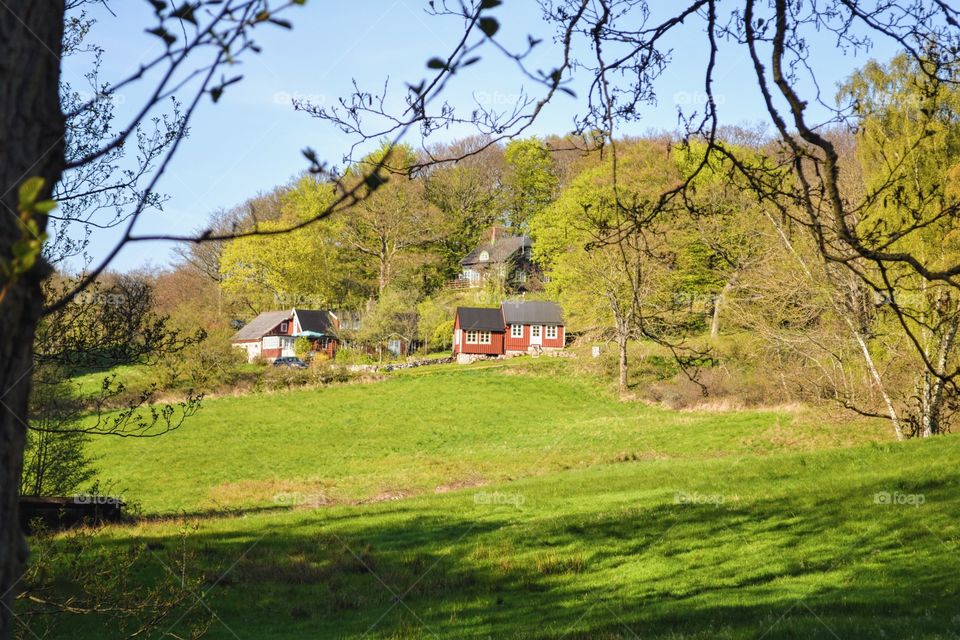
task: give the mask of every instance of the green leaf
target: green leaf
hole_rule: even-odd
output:
[[[52,200],[45,200],[35,203],[32,207],[32,212],[47,215],[51,211],[57,207],[57,203]]]
[[[289,20],[274,18],[268,18],[269,22],[286,29],[292,29],[292,24]]]
[[[499,22],[495,18],[489,17],[484,17],[479,19],[479,27],[487,36],[492,38],[499,29]]]
[[[482,10],[494,8],[502,4],[502,0],[482,0],[480,7]]]
[[[447,65],[442,59],[435,57],[430,59],[427,63],[427,67],[433,69],[445,69]]]
[[[21,210],[27,210],[31,208],[37,200],[46,181],[41,177],[37,176],[33,176],[24,181],[20,186],[18,191],[19,203]]]

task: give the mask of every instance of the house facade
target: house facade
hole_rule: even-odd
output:
[[[539,279],[539,270],[532,260],[532,240],[528,235],[516,236],[508,234],[501,228],[495,227],[490,230],[489,240],[476,248],[461,261],[461,272],[458,277],[458,282],[471,287],[480,287],[485,282],[491,279],[498,279],[508,287],[517,290],[528,290]]]
[[[500,355],[504,353],[504,325],[500,309],[493,308],[457,307],[454,326],[453,350],[454,354]]]
[[[532,351],[547,351],[564,349],[566,335],[561,308],[555,303],[543,301],[507,301],[502,304],[501,309],[505,327],[505,353],[526,353]]]
[[[553,302],[533,301],[504,302],[499,309],[464,307],[457,308],[454,326],[453,354],[498,355],[562,350],[564,346],[566,337],[561,308]]]
[[[276,358],[295,356],[294,343],[298,338],[304,337],[311,341],[312,351],[333,357],[339,344],[337,336],[338,326],[337,316],[329,311],[293,309],[289,311],[273,311],[261,313],[236,333],[231,339],[232,346],[245,350],[249,363],[260,358],[273,362]]]

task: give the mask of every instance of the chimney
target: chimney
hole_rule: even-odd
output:
[[[491,230],[491,244],[495,244],[497,240],[497,234],[498,228],[495,224]]]

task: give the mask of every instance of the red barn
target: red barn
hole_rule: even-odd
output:
[[[543,301],[506,301],[501,307],[503,321],[505,328],[505,353],[525,353],[531,351],[563,350],[565,343],[565,332],[561,306],[554,303]]]
[[[454,355],[461,354],[502,355],[504,351],[504,325],[501,310],[496,308],[458,307],[456,311],[454,330],[453,351]]]

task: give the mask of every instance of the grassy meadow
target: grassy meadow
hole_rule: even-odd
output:
[[[568,361],[524,359],[492,366],[442,366],[399,372],[380,382],[209,400],[200,414],[178,432],[156,439],[98,441],[99,467],[146,515],[137,524],[106,527],[89,534],[106,550],[146,549],[136,579],[149,583],[189,551],[189,570],[201,577],[196,604],[170,619],[166,637],[186,637],[190,621],[210,615],[209,638],[522,638],[551,639],[703,638],[960,638],[960,468],[960,442],[950,435],[925,442],[890,443],[882,424],[823,420],[802,411],[672,411],[619,400],[600,382],[571,373]],[[119,637],[107,616],[78,615],[49,629],[50,637]]]

